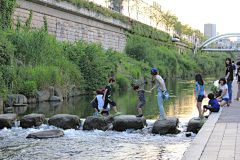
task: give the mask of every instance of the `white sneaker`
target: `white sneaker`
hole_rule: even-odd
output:
[[[160,120],[166,120],[166,118],[162,116],[161,116],[157,119]]]
[[[196,117],[196,118],[193,119],[195,120],[201,120],[201,118],[200,117]]]

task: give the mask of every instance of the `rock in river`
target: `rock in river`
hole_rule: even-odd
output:
[[[198,132],[201,128],[205,122],[206,120],[205,119],[199,120],[194,120],[195,117],[191,119],[190,120],[188,124],[187,131],[188,132],[198,133]]]
[[[146,123],[146,119],[143,115],[143,117],[137,117],[134,115],[119,115],[121,116],[116,116],[114,117],[113,126],[113,130],[120,131],[125,131],[127,129],[140,129],[144,128],[144,126]]]
[[[49,120],[48,122],[50,126],[51,125],[61,128],[66,129],[71,129],[71,128],[75,129],[80,127],[81,126],[81,122],[79,117],[75,115],[63,114],[59,114],[52,116]]]
[[[16,122],[17,118],[17,115],[15,114],[0,114],[0,129],[3,129],[4,127],[11,128],[11,127],[15,120]]]
[[[37,101],[40,102],[48,101],[50,97],[50,91],[48,90],[41,90],[43,91],[38,91],[37,94]]]
[[[41,125],[43,124],[45,120],[45,116],[42,114],[28,114],[30,115],[26,115],[22,118],[21,118],[20,122],[20,126],[23,128],[30,128],[34,126],[36,127]]]
[[[63,131],[58,129],[53,129],[55,130],[50,130],[38,132],[29,134],[26,138],[36,138],[40,139],[55,138],[61,137],[65,134],[64,133]]]
[[[164,120],[159,120],[155,121],[154,125],[153,126],[152,133],[160,134],[161,135],[170,134],[174,134],[178,133],[177,126],[178,128],[178,122],[179,122],[178,118],[174,117],[166,117],[166,119]]]
[[[91,130],[96,129],[105,131],[106,130],[110,127],[114,117],[112,115],[108,115],[108,116],[101,117],[97,116],[91,116],[87,117],[85,121],[83,126],[83,130]]]

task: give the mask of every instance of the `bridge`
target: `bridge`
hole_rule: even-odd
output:
[[[240,33],[226,33],[228,34],[223,34],[215,36],[209,39],[202,44],[199,48],[203,51],[209,51],[224,52],[238,52],[240,51],[240,47],[234,47],[230,46],[226,47],[221,47],[214,45],[209,45],[212,43],[225,38],[234,37],[240,37]]]

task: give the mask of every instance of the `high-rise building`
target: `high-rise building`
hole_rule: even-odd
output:
[[[212,24],[208,23],[210,24],[204,24],[204,35],[209,38],[216,36],[216,24]]]

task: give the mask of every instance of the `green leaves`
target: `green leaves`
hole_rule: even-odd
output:
[[[35,81],[25,81],[23,87],[22,88],[23,94],[27,97],[32,97],[32,98],[36,96],[37,90],[37,85]]]

